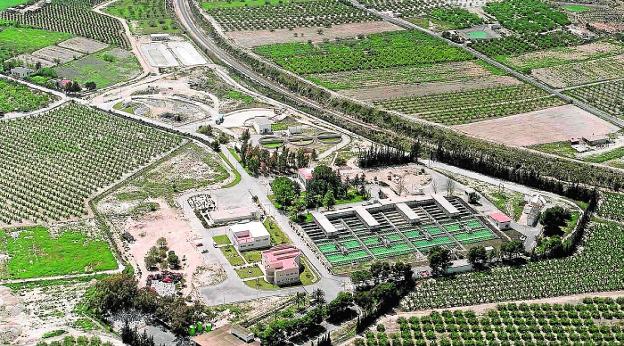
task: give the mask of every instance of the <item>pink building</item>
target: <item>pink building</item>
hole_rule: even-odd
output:
[[[265,277],[268,282],[279,286],[291,284],[300,282],[299,274],[301,251],[297,248],[291,245],[279,245],[262,252],[262,261],[265,271]]]
[[[489,216],[493,221],[498,230],[504,230],[510,228],[511,222],[512,221],[510,217],[509,217],[505,214],[501,212],[494,212],[490,214],[489,215]]]

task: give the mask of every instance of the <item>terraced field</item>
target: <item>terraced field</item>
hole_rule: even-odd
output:
[[[0,121],[0,128],[3,135],[0,139],[0,145],[3,149],[0,154],[0,223],[7,224],[61,220],[78,217],[85,214],[85,201],[99,189],[114,182],[127,173],[147,163],[162,153],[181,144],[180,138],[137,123],[82,106],[71,104],[41,115],[9,121]]]

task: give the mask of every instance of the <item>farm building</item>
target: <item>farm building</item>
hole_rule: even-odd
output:
[[[281,245],[262,252],[262,264],[264,268],[266,281],[279,286],[292,284],[300,282],[299,274],[301,251],[297,248],[291,245]]]
[[[588,145],[593,146],[599,146],[608,144],[610,142],[610,138],[606,135],[590,135],[592,136],[583,137],[583,141]]]
[[[498,230],[502,230],[509,229],[511,225],[511,218],[505,214],[501,212],[494,212],[489,214],[490,219],[494,222],[494,224]]]
[[[273,122],[274,121],[272,121],[266,117],[256,117],[253,121],[253,127],[255,131],[259,134],[270,134],[272,131],[271,126]]]
[[[263,224],[258,221],[253,221],[247,223],[231,225],[229,229],[230,236],[234,245],[241,251],[265,248],[270,247],[270,235]]]
[[[22,67],[15,67],[10,70],[10,74],[14,77],[19,78],[25,78],[33,74],[34,72],[33,70],[28,68]]]
[[[215,224],[223,224],[240,221],[247,220],[254,220],[258,218],[258,211],[248,208],[240,207],[242,208],[236,208],[220,210],[215,210],[208,213],[208,217]]]

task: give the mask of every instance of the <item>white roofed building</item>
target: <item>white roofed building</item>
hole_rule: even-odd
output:
[[[249,222],[241,224],[237,224],[230,226],[229,231],[230,236],[233,243],[240,251],[243,251],[270,247],[270,235],[263,224],[258,221]]]

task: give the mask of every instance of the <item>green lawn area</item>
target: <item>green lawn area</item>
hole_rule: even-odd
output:
[[[253,265],[255,266],[238,269],[236,269],[237,274],[238,274],[241,279],[245,279],[258,277],[262,277],[263,273],[260,268],[256,265]]]
[[[6,266],[6,273],[0,273],[0,277],[16,279],[87,273],[114,269],[118,266],[107,241],[90,238],[78,230],[65,230],[56,235],[52,236],[46,227],[34,227],[18,231],[19,235],[15,238],[4,231],[0,231],[0,252],[6,252],[11,257]]]
[[[232,170],[235,175],[235,177],[233,181],[223,186],[223,188],[227,188],[235,186],[241,181],[241,176],[237,169],[234,166],[221,151],[219,154],[221,157]]]
[[[2,11],[8,8],[23,4],[28,2],[30,0],[0,0],[0,11]]]
[[[235,161],[241,162],[241,158],[237,151],[233,148],[228,148],[228,150],[232,156],[237,160]]]
[[[303,263],[304,271],[300,273],[300,278],[302,286],[303,285],[308,285],[316,282],[318,279],[314,274],[311,269],[310,265],[306,258],[302,255],[301,261],[302,265]]]
[[[0,26],[0,60],[4,60],[22,53],[32,52],[41,48],[61,42],[73,37],[71,33],[55,32],[37,29],[22,27],[19,28],[10,26]],[[4,0],[2,0],[0,4],[4,4]]]
[[[499,210],[508,215],[513,219],[517,220],[521,215],[525,204],[523,195],[519,193],[505,191],[503,192],[496,191],[488,196],[488,198]]]
[[[245,264],[243,258],[239,255],[234,246],[230,245],[226,245],[228,246],[220,247],[220,250],[224,255],[228,261],[232,266],[241,266]]]
[[[104,88],[132,78],[141,73],[141,68],[137,60],[131,52],[116,48],[106,50],[92,54],[56,67],[54,69],[60,77],[76,81],[82,85],[90,81],[95,82],[97,88]]]
[[[571,219],[567,221],[567,223],[562,229],[566,234],[571,232],[575,227],[578,221],[580,216],[580,212],[576,211],[573,211],[571,214]]]
[[[245,284],[250,287],[255,289],[266,290],[275,290],[279,288],[278,286],[269,283],[263,278],[258,278],[260,279],[256,279],[245,281]]]
[[[585,12],[590,10],[591,8],[588,6],[577,4],[569,4],[571,5],[567,5],[561,6],[566,10],[572,12]]]
[[[543,144],[533,145],[528,148],[564,157],[575,158],[577,151],[570,145],[569,141],[560,141],[562,142],[556,142]]]
[[[353,203],[361,202],[366,200],[367,199],[363,196],[359,194],[355,194],[352,198],[348,199],[337,199],[336,201],[336,205],[346,204]]]
[[[218,245],[226,245],[231,244],[231,242],[228,236],[226,235],[217,235],[212,237],[213,241]]]
[[[274,220],[274,219],[269,217],[265,219],[263,223],[266,228],[270,234],[271,240],[272,245],[289,244],[290,240],[282,231]]]
[[[246,262],[250,264],[253,263],[261,262],[262,257],[261,256],[261,251],[251,250],[253,251],[246,251],[242,252],[242,255],[246,261]]]

